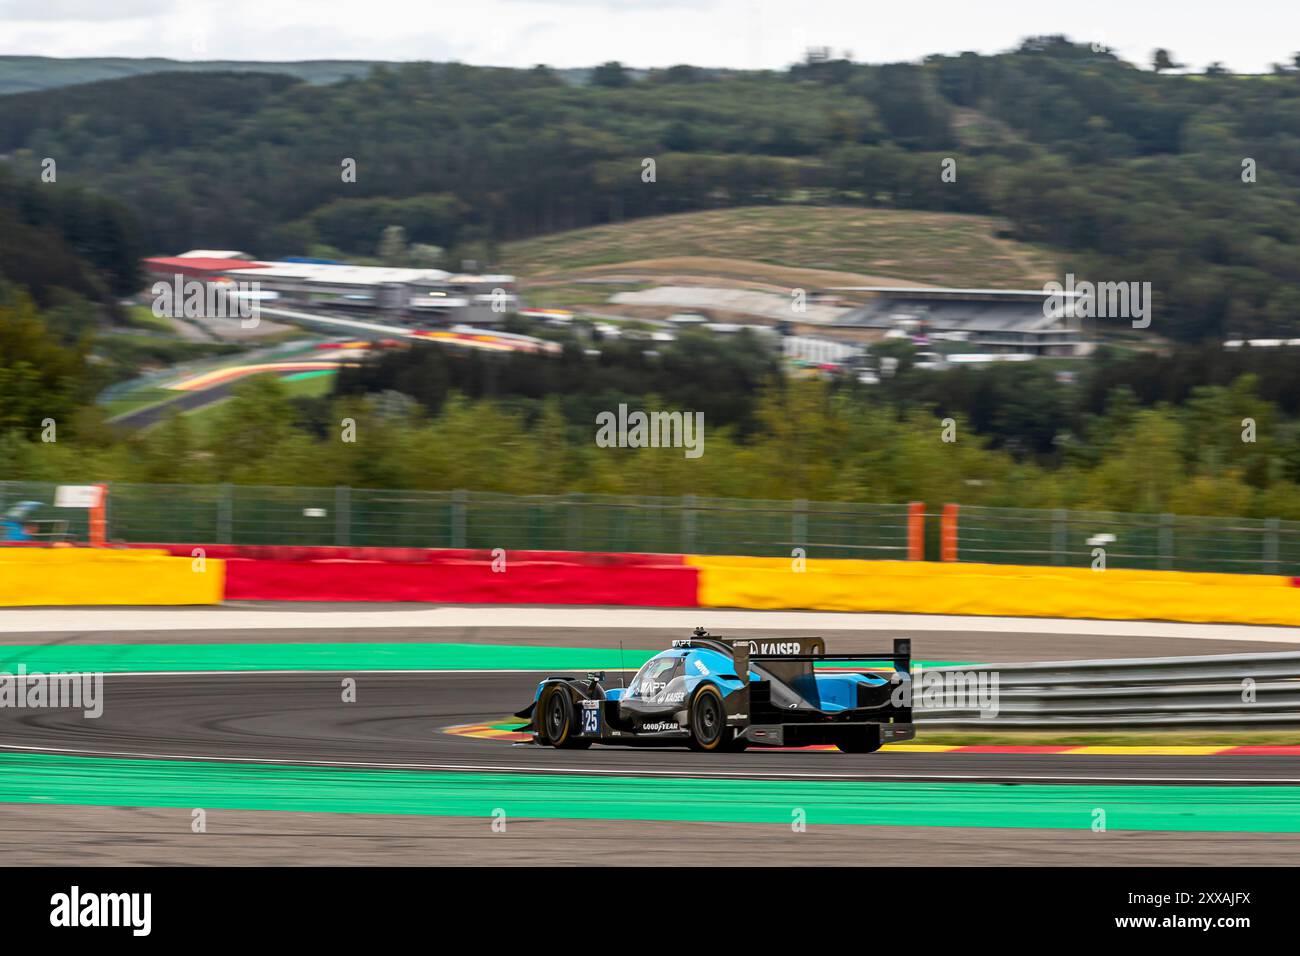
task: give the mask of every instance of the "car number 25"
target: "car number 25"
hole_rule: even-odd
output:
[[[582,734],[589,735],[599,734],[600,730],[600,712],[597,706],[584,707],[582,714]]]

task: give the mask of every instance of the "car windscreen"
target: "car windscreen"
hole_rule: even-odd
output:
[[[655,657],[642,666],[633,679],[627,690],[626,698],[652,697],[661,692],[671,678],[680,659],[675,657]]]

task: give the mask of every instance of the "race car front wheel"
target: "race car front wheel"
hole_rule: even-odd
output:
[[[690,709],[690,737],[688,743],[692,750],[710,752],[722,749],[726,733],[725,720],[725,710],[721,696],[717,689],[709,684],[703,684],[692,698]]]
[[[575,737],[573,733],[574,725],[573,708],[569,693],[562,687],[552,687],[544,696],[536,712],[541,743],[564,749],[583,749],[590,746],[591,741]]]

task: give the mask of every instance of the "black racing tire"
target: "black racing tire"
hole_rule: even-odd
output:
[[[568,747],[573,736],[574,721],[572,701],[566,688],[562,686],[552,686],[545,691],[538,703],[536,713],[539,741],[543,744],[558,748]]]
[[[722,696],[715,686],[706,683],[699,687],[693,696],[688,710],[690,736],[687,743],[691,749],[702,752],[716,752],[726,749],[726,714]]]
[[[835,743],[840,752],[856,754],[874,753],[882,747],[880,728],[876,727],[871,727],[842,738]]]

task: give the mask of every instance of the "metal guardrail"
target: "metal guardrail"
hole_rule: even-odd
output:
[[[914,676],[915,719],[928,726],[973,729],[1103,728],[1113,730],[1184,727],[1229,730],[1241,726],[1300,727],[1300,653],[1287,653],[1000,664],[919,669]],[[931,701],[942,707],[926,706],[926,680],[932,680],[931,692],[943,692]],[[981,716],[981,706],[995,700],[997,714]],[[992,677],[998,676],[995,694]]]

